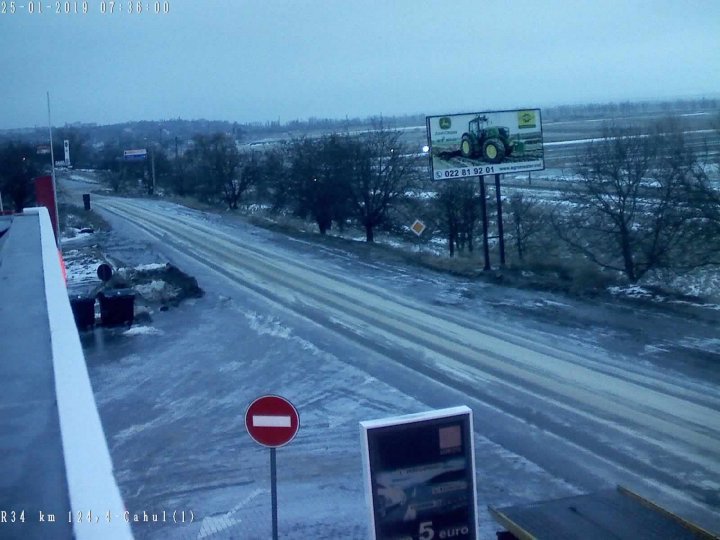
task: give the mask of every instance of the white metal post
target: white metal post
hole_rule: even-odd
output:
[[[153,195],[156,195],[156,182],[155,169],[154,150],[154,146],[151,146],[151,158],[152,180],[152,191]]]
[[[58,249],[62,252],[61,244],[59,239],[60,233],[59,210],[58,212],[59,203],[57,194],[56,179],[54,160],[53,138],[52,133],[52,128],[50,106],[50,102],[49,91],[47,91],[48,124],[50,141],[51,169],[51,173],[54,197],[55,201],[55,221],[57,225],[58,231],[57,243]]]

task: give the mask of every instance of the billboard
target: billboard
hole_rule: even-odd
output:
[[[439,180],[495,174],[526,172],[544,169],[544,160],[541,115],[540,109],[521,109],[518,110],[481,112],[427,117],[426,122],[432,173],[432,179]]]
[[[147,153],[147,149],[133,149],[129,150],[124,150],[124,160],[129,161],[142,160],[146,159]]]
[[[474,451],[471,410],[464,406],[413,415],[361,422],[366,493],[371,519],[371,537],[380,540],[426,540],[442,538],[477,539]]]

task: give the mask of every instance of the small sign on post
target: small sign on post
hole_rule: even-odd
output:
[[[421,221],[416,219],[412,225],[411,230],[418,236],[422,235],[422,234],[426,228],[425,224]]]
[[[247,409],[245,416],[245,425],[248,432],[255,442],[270,449],[271,484],[272,520],[272,540],[278,540],[277,513],[276,449],[289,443],[295,436],[299,428],[299,414],[291,402],[279,396],[273,395],[266,395],[254,400]]]
[[[477,540],[476,499],[472,412],[468,407],[462,406],[418,414],[361,422],[361,427],[366,491],[371,521],[370,528],[371,538],[378,540],[405,539],[434,540],[444,538]]]

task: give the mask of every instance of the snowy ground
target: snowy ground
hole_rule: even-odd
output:
[[[193,511],[194,523],[185,525],[139,524],[134,528],[137,538],[268,538],[270,525],[268,453],[249,440],[242,423],[245,408],[256,396],[270,392],[288,396],[301,412],[301,431],[291,445],[278,451],[279,511],[281,538],[364,538],[367,534],[358,421],[463,404],[475,412],[476,456],[481,538],[494,538],[495,527],[484,510],[487,504],[499,506],[582,493],[622,483],[712,529],[720,531],[719,398],[717,321],[701,318],[690,320],[671,313],[607,302],[594,305],[546,293],[513,290],[374,260],[365,254],[287,238],[229,220],[163,203],[106,199],[97,203],[113,226],[108,249],[132,266],[169,260],[197,278],[207,295],[158,315],[152,323],[130,329],[98,330],[83,335],[90,372],[123,495],[130,512]]]

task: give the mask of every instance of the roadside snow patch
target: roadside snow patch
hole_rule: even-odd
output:
[[[241,518],[232,517],[240,510],[257,497],[266,494],[268,490],[264,489],[256,489],[247,496],[239,503],[228,512],[218,515],[205,517],[202,521],[200,531],[197,537],[199,539],[210,537],[232,528],[242,522]]]
[[[153,327],[143,326],[135,326],[137,327],[132,327],[122,333],[126,336],[147,335],[163,335],[164,332],[158,329]]]
[[[289,339],[292,337],[292,333],[290,329],[282,325],[276,320],[270,317],[264,317],[253,312],[249,312],[244,314],[249,323],[250,328],[257,332],[260,335],[268,335],[273,337],[277,337],[285,339]]]
[[[73,288],[77,286],[95,286],[101,283],[97,275],[97,268],[103,261],[93,255],[88,255],[81,251],[76,249],[70,249],[63,252],[63,259],[66,267],[68,288]]]
[[[290,340],[299,344],[305,350],[310,352],[315,355],[323,353],[314,344],[297,336],[294,336],[291,329],[283,325],[273,317],[265,317],[253,312],[245,312],[243,316],[248,320],[250,328],[255,331],[260,335],[267,335],[273,337]]]
[[[70,179],[78,182],[82,182],[92,184],[98,184],[98,180],[94,178],[91,178],[87,176],[76,174],[70,174]],[[95,172],[93,171],[89,171],[93,173]]]
[[[65,234],[61,236],[60,241],[62,245],[74,243],[92,237],[95,233],[88,230],[71,227],[66,227]],[[66,235],[70,233],[70,236]]]
[[[152,263],[148,264],[144,264],[133,267],[137,271],[149,271],[165,269],[168,266],[164,263]]]
[[[631,286],[616,286],[608,287],[608,291],[613,295],[618,296],[625,296],[633,298],[643,298],[648,299],[654,297],[653,293],[643,287],[636,285]]]
[[[653,354],[666,353],[670,350],[668,348],[661,345],[646,344],[642,354]]]
[[[720,354],[720,339],[716,338],[704,338],[688,337],[680,340],[679,344],[684,347],[704,351],[715,354]]]
[[[205,517],[202,522],[200,531],[197,538],[200,539],[211,537],[215,537],[224,531],[232,528],[241,523],[241,519],[236,519],[225,514],[218,516],[213,516]]]
[[[140,295],[148,301],[154,301],[165,302],[178,296],[179,292],[177,288],[162,280],[152,280],[151,282],[134,285],[134,288]]]

